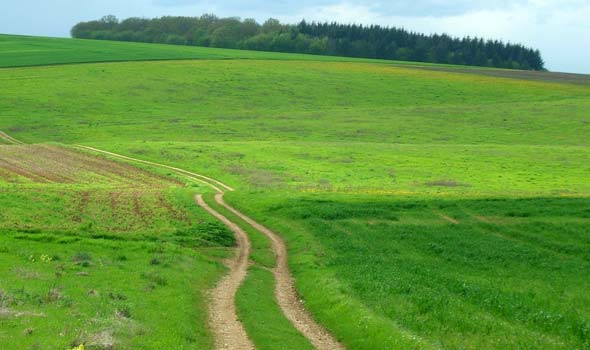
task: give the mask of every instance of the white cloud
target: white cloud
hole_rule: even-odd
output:
[[[302,19],[305,19],[309,21],[334,21],[336,20],[343,23],[368,23],[375,22],[377,5],[357,5],[349,3],[342,3],[326,6],[315,6],[304,9],[294,16],[283,16],[287,22],[295,22]]]
[[[540,49],[549,69],[559,71],[590,73],[590,3],[584,0],[567,0],[563,1],[543,0],[531,0],[502,8],[473,10],[451,16],[407,16],[387,15],[379,10],[381,5],[377,3],[361,5],[345,2],[334,5],[308,7],[291,16],[283,16],[285,20],[293,22],[302,18],[321,21],[329,21],[336,20],[347,23],[378,24],[388,26],[402,27],[412,31],[431,33],[445,33],[455,36],[477,36],[489,39],[499,39]]]

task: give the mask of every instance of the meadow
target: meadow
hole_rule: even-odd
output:
[[[13,49],[0,52],[0,63],[3,67],[71,63],[67,65],[0,69],[0,130],[27,143],[83,144],[208,175],[237,188],[226,199],[285,237],[299,293],[312,314],[350,349],[590,349],[589,273],[590,228],[590,89],[586,77],[435,66],[326,57],[153,45],[1,36],[0,44]],[[38,296],[102,273],[126,276],[111,287],[126,295],[133,318],[116,337],[120,348],[151,348],[178,342],[178,348],[212,348],[205,321],[203,292],[224,273],[219,258],[226,256],[232,237],[192,203],[190,193],[210,191],[177,178],[161,189],[147,191],[109,182],[71,184],[40,183],[22,179],[1,184],[0,206],[2,210],[0,263],[7,267],[0,288],[17,301],[11,280]],[[307,349],[310,345],[287,323],[273,299],[271,267],[274,263],[268,240],[248,228],[253,244],[252,265],[237,298],[238,313],[258,349]],[[178,330],[177,336],[161,337],[145,312],[153,315],[174,305],[143,298],[149,279],[141,276],[146,269],[167,278],[158,297],[183,303],[177,310],[198,309],[200,313],[173,312],[169,326]],[[3,317],[0,334],[14,349],[32,347],[35,342],[58,341],[34,332],[50,323],[35,317]],[[101,322],[79,322],[84,334],[96,334],[110,314],[119,323],[117,299],[97,304],[82,295],[86,289],[109,289],[107,280],[94,279],[95,285],[61,293],[85,310],[106,310]],[[61,315],[46,334],[54,334],[66,315],[88,314],[60,309],[50,303],[24,301],[11,303],[7,309]],[[193,221],[207,222],[203,230],[187,232],[186,223],[158,206],[162,195]],[[72,272],[62,284],[49,278],[57,263],[37,261],[51,249]],[[72,220],[83,192],[92,193],[85,225]],[[88,251],[92,258],[90,276],[79,277],[75,254]],[[132,211],[135,200],[145,204],[154,220],[141,221]],[[24,280],[15,271],[22,266],[37,269],[38,279]],[[126,204],[112,208],[109,202],[115,190]],[[147,59],[168,60],[77,64],[81,62]],[[15,339],[29,328],[36,330],[21,343]],[[168,264],[147,264],[161,253]],[[127,261],[117,261],[118,251],[126,251]],[[194,292],[179,299],[174,292]],[[27,54],[27,47],[37,47],[39,52]],[[166,252],[153,251],[164,245]]]
[[[283,233],[292,244],[291,268],[299,278],[298,286],[311,310],[318,310],[317,317],[343,337],[346,344],[355,349],[396,348],[441,349],[587,349],[590,344],[588,278],[590,251],[588,225],[590,217],[590,201],[586,198],[511,198],[455,199],[329,194],[316,194],[295,197],[280,193],[239,196],[236,192],[229,197],[259,219]]]
[[[183,60],[208,59],[245,59],[290,60],[364,62],[378,62],[390,64],[394,61],[333,56],[329,56],[302,54],[288,54],[273,52],[256,51],[203,47],[144,43],[136,43],[112,41],[101,41],[46,37],[0,34],[0,67],[21,67],[45,65],[58,65],[84,63],[109,62]],[[402,61],[395,61],[395,64],[441,67],[450,65],[433,65],[429,63],[421,63]]]
[[[168,348],[191,349],[209,349],[213,341],[207,326],[207,307],[202,296],[225,271],[219,260],[234,243],[233,237],[225,227],[195,207],[192,198],[194,191],[207,191],[196,186],[191,189],[172,179],[54,145],[25,146],[0,146],[0,232],[0,341],[3,349],[30,349],[41,348],[70,349],[82,343],[89,349],[127,348],[140,349]]]

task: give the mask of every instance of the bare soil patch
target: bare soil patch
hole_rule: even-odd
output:
[[[237,317],[235,302],[235,296],[239,287],[243,282],[247,274],[249,256],[251,249],[251,245],[247,234],[237,225],[207,205],[200,194],[195,197],[198,205],[222,222],[234,232],[238,246],[236,254],[233,258],[227,261],[226,264],[230,271],[218,284],[215,289],[211,292],[210,321],[211,326],[215,335],[215,346],[216,350],[247,350],[254,349],[253,344],[249,338],[242,324]]]
[[[101,183],[118,184],[122,186],[144,186],[152,188],[161,188],[173,185],[182,185],[181,183],[137,168],[127,164],[108,160],[103,157],[96,156],[65,148],[51,145],[14,145],[12,146],[0,146],[0,179],[9,182],[16,182],[17,180],[44,183],[73,183],[94,184]]]
[[[548,72],[521,70],[501,69],[495,69],[475,67],[461,68],[463,67],[425,66],[406,66],[409,68],[419,69],[423,70],[440,71],[452,73],[472,74],[493,77],[514,79],[546,82],[559,83],[564,83],[580,85],[590,85],[590,75],[586,74],[567,73],[557,72]]]
[[[454,180],[435,180],[437,181],[433,181],[427,182],[425,184],[426,186],[437,187],[468,187],[471,185],[467,184],[458,182]]]

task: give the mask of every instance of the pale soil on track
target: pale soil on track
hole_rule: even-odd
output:
[[[235,302],[235,298],[237,291],[247,275],[249,256],[251,249],[251,245],[247,234],[237,225],[213,209],[203,200],[202,195],[195,196],[196,203],[227,226],[234,232],[237,242],[238,249],[234,257],[226,262],[229,272],[217,285],[211,292],[210,317],[210,324],[213,330],[215,337],[215,350],[247,350],[254,349],[253,344],[249,338],[242,324],[237,318]]]
[[[286,245],[281,237],[275,233],[239,211],[227,204],[223,198],[223,193],[219,193],[214,197],[218,203],[253,227],[258,231],[264,234],[272,243],[272,247],[276,257],[276,267],[272,270],[276,281],[275,296],[279,305],[287,319],[309,340],[316,349],[321,350],[331,350],[344,349],[344,346],[337,341],[331,334],[316,322],[305,308],[295,289],[294,280],[289,270]]]
[[[206,176],[199,174],[187,171],[183,169],[173,167],[158,163],[142,160],[135,158],[125,156],[91,147],[87,146],[78,145],[80,148],[100,153],[122,159],[130,161],[137,162],[144,164],[151,165],[167,169],[172,170],[186,177],[193,179],[206,184],[218,192],[223,192],[219,187],[223,188],[229,191],[234,191],[234,189],[228,186],[221,182]]]
[[[452,224],[458,225],[461,222],[456,219],[444,214],[439,212],[439,213],[436,214],[442,219]]]

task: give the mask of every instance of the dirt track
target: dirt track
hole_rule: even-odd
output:
[[[234,300],[238,289],[244,280],[247,274],[249,257],[251,246],[248,236],[240,227],[207,205],[201,195],[197,195],[195,199],[198,205],[229,227],[235,234],[237,241],[238,249],[234,258],[228,260],[226,264],[230,271],[217,285],[211,293],[210,316],[210,321],[215,337],[215,348],[218,350],[249,350],[254,348],[242,324],[237,318],[236,308]]]
[[[234,189],[217,180],[198,174],[181,169],[157,163],[141,160],[86,146],[78,146],[84,149],[108,155],[117,158],[151,165],[172,170],[188,178],[207,184],[217,192],[215,199],[221,205],[270,239],[277,261],[273,273],[276,279],[275,290],[276,300],[286,317],[311,343],[318,350],[339,350],[345,348],[330,333],[317,323],[305,308],[296,291],[293,278],[288,267],[288,259],[286,245],[280,236],[226,203],[223,198],[224,190],[233,191]],[[199,205],[230,228],[236,235],[238,242],[238,251],[235,258],[228,262],[230,272],[218,285],[212,292],[212,303],[210,309],[210,319],[216,338],[216,350],[237,350],[254,348],[237,316],[235,306],[235,295],[240,285],[246,277],[248,264],[248,259],[251,247],[247,234],[237,225],[207,205],[202,196],[198,195],[195,200]]]
[[[81,149],[101,153],[119,159],[146,164],[175,171],[178,174],[209,186],[217,192],[215,200],[221,205],[270,239],[276,258],[276,267],[272,270],[276,281],[275,288],[275,294],[276,300],[286,317],[313,345],[317,350],[330,350],[345,349],[342,345],[321,326],[317,323],[307,311],[296,292],[293,278],[288,267],[287,250],[284,242],[281,237],[226,203],[223,198],[224,190],[233,191],[234,189],[219,181],[206,176],[166,165],[125,156],[110,152],[86,146],[76,146]],[[203,199],[202,195],[196,195],[195,200],[198,205],[229,227],[236,235],[238,247],[235,257],[227,261],[230,272],[222,279],[211,293],[210,320],[216,339],[216,350],[250,350],[254,347],[236,313],[235,300],[236,293],[247,274],[251,246],[248,236],[243,229],[209,206]],[[0,131],[0,139],[12,144],[24,144]]]
[[[182,175],[191,179],[196,180],[205,184],[211,187],[218,192],[223,192],[220,187],[226,190],[231,191],[235,190],[221,182],[206,176],[199,174],[187,171],[179,168],[173,167],[158,163],[142,160],[135,158],[125,156],[91,147],[87,146],[77,145],[77,147],[88,150],[112,156],[117,158],[149,165],[151,165],[172,170]]]
[[[291,322],[312,344],[317,350],[329,350],[344,349],[344,347],[330,334],[312,318],[305,308],[296,291],[294,284],[294,280],[289,270],[286,245],[280,236],[270,230],[226,203],[223,198],[223,193],[218,193],[215,197],[216,201],[220,204],[270,239],[272,243],[272,247],[276,257],[276,267],[272,270],[276,281],[275,296],[280,307],[285,315]]]

